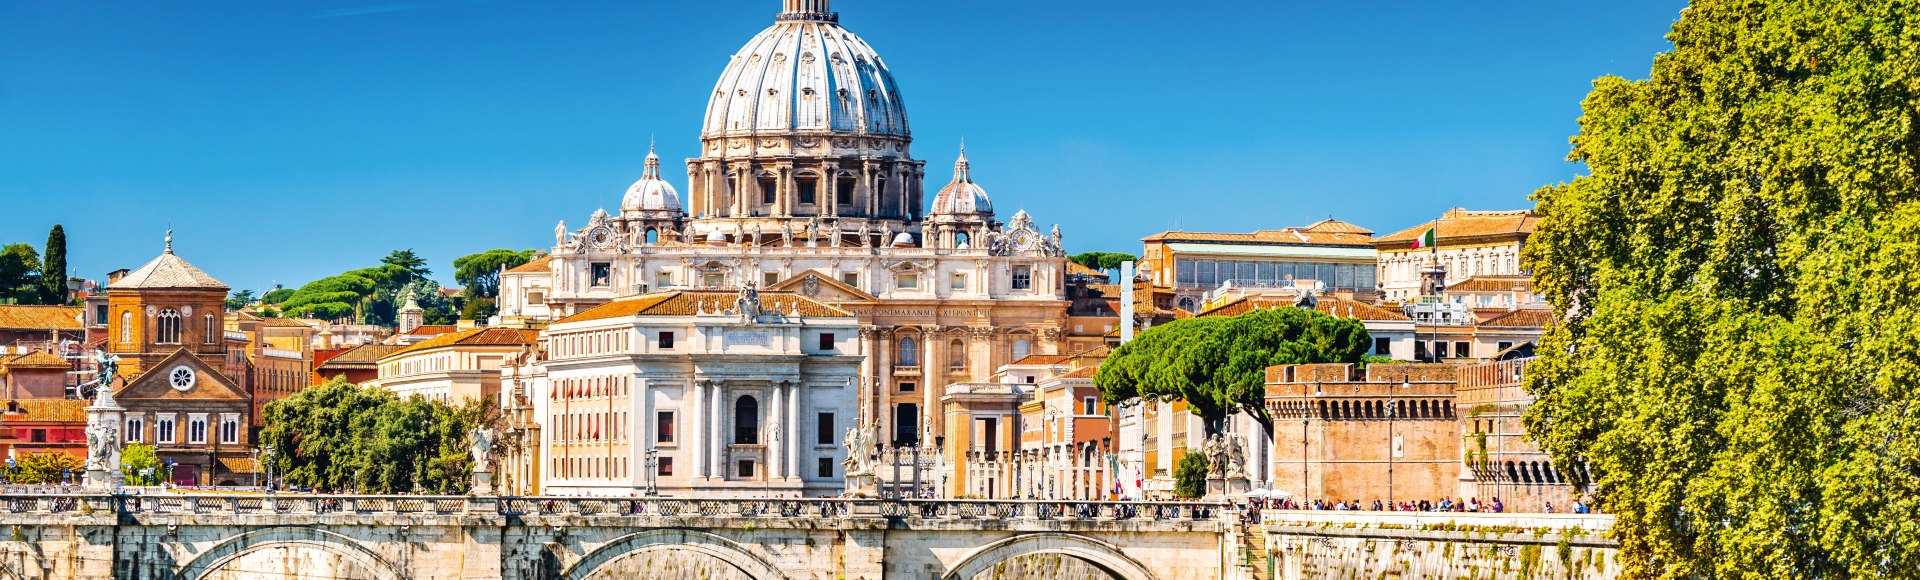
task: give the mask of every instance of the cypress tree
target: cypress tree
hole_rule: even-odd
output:
[[[57,305],[66,303],[67,280],[66,239],[62,225],[55,224],[50,231],[43,254],[41,279],[43,303]]]

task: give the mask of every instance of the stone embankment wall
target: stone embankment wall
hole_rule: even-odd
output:
[[[1554,579],[1610,579],[1618,576],[1617,543],[1606,535],[1612,524],[1611,516],[1459,514],[1412,515],[1339,512],[1266,513],[1263,530],[1274,579],[1391,578],[1434,580],[1471,579],[1511,580]]]

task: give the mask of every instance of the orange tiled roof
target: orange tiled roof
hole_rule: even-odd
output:
[[[1346,222],[1329,219],[1304,227],[1294,227],[1272,230],[1262,230],[1250,233],[1183,232],[1175,231],[1164,232],[1147,237],[1143,241],[1181,242],[1268,243],[1330,245],[1368,245],[1372,240],[1372,231]]]
[[[265,318],[260,320],[260,326],[265,327],[296,328],[312,328],[309,324],[302,322],[298,319],[288,318]]]
[[[1350,223],[1329,218],[1300,229],[1308,232],[1321,233],[1333,233],[1362,234],[1370,236],[1375,232]]]
[[[1089,366],[1076,369],[1060,375],[1054,378],[1061,379],[1090,379],[1094,377],[1098,370],[1098,366]]]
[[[551,256],[544,256],[520,266],[507,270],[508,274],[519,273],[547,273],[551,272],[550,264],[551,260]]]
[[[319,368],[336,368],[350,366],[373,366],[377,361],[405,348],[397,345],[363,344],[341,353],[321,364]]]
[[[1067,264],[1067,274],[1072,275],[1082,275],[1092,277],[1104,277],[1108,275],[1101,271],[1092,269],[1078,263],[1069,261]]]
[[[56,368],[65,369],[73,367],[67,360],[53,354],[37,351],[21,355],[0,355],[0,368]]]
[[[1322,296],[1316,299],[1315,309],[1322,313],[1341,318],[1350,318],[1366,321],[1405,321],[1411,319],[1403,314],[1361,302],[1333,296]],[[1236,316],[1260,309],[1287,307],[1294,307],[1296,298],[1288,295],[1254,296],[1241,296],[1230,302],[1202,312],[1199,316]]]
[[[440,335],[428,340],[394,351],[382,359],[435,348],[457,346],[520,346],[537,344],[538,331],[522,329],[482,328]]]
[[[79,319],[85,310],[81,307],[0,305],[0,328],[32,330],[83,330]]]
[[[410,332],[404,334],[411,336],[431,336],[447,334],[459,332],[459,327],[452,325],[426,325],[417,328]]]
[[[669,291],[620,299],[560,320],[556,324],[636,316],[691,316],[702,310],[712,312],[732,309],[739,294],[731,291]],[[788,292],[763,292],[759,295],[763,311],[789,313],[797,307],[800,317],[853,317],[852,313]]]
[[[237,474],[246,474],[255,473],[258,469],[258,465],[257,460],[249,457],[220,457],[216,459],[227,472]]]
[[[1554,321],[1553,313],[1549,310],[1536,308],[1522,308],[1484,322],[1478,326],[1501,328],[1543,328],[1551,325]]]
[[[1529,210],[1499,211],[1471,211],[1463,209],[1456,209],[1446,212],[1438,221],[1429,221],[1416,226],[1374,239],[1375,246],[1383,248],[1400,248],[1409,244],[1438,223],[1438,236],[1444,246],[1446,240],[1458,240],[1470,238],[1509,236],[1514,237],[1525,237],[1531,234],[1539,218]]]
[[[1447,287],[1446,291],[1481,292],[1510,292],[1517,286],[1521,287],[1523,291],[1530,291],[1532,287],[1531,279],[1526,276],[1475,276]]]
[[[1073,358],[1069,355],[1061,355],[1031,354],[1014,362],[1013,365],[1050,365],[1059,364]]]
[[[91,402],[83,400],[53,399],[22,399],[7,402],[9,406],[16,406],[22,414],[7,413],[10,421],[40,421],[74,423],[85,423],[87,419],[85,408]]]

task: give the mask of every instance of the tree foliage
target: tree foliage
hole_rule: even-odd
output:
[[[280,310],[290,316],[303,316],[329,320],[352,319],[357,323],[393,326],[398,308],[404,304],[404,291],[407,287],[430,282],[425,276],[431,273],[422,259],[411,250],[396,250],[383,259],[380,265],[351,271],[312,282],[294,291],[284,294],[278,289],[261,298],[263,303],[278,305]]]
[[[38,252],[30,245],[22,243],[13,243],[0,248],[0,302],[10,302],[20,304],[38,304],[42,297],[42,286],[40,282],[40,272],[41,264]]]
[[[1180,499],[1197,499],[1205,496],[1207,491],[1206,481],[1211,464],[1204,454],[1191,451],[1182,455],[1181,459],[1176,467],[1174,475],[1175,480],[1174,495]]]
[[[467,449],[469,434],[475,425],[497,423],[497,411],[486,401],[472,401],[458,407],[419,398],[400,399],[386,391],[361,387],[337,380],[267,405],[261,444],[275,448],[270,461],[278,480],[290,485],[373,494],[408,493],[458,494],[466,492],[472,468]]]
[[[236,290],[231,292],[229,296],[225,301],[225,308],[230,311],[237,311],[247,307],[255,301],[254,290]]]
[[[1602,506],[1619,517],[1614,527],[1629,578],[1920,578],[1920,412],[1920,219],[1920,5],[1912,1],[1696,0],[1668,35],[1675,49],[1656,58],[1649,80],[1599,79],[1587,99],[1571,157],[1591,174],[1536,193],[1541,220],[1524,257],[1562,320],[1545,337],[1525,380],[1539,401],[1528,412],[1529,430],[1563,467],[1588,465]]]
[[[166,479],[167,475],[151,444],[133,443],[125,446],[121,453],[121,469],[127,485],[146,486],[158,485]]]
[[[280,288],[267,292],[260,297],[260,301],[264,304],[279,305],[283,304],[295,294],[297,290],[284,288]]]
[[[406,271],[412,280],[424,280],[433,272],[428,266],[426,260],[410,249],[392,251],[387,257],[382,259],[382,264],[388,266],[394,266]]]
[[[1323,363],[1361,363],[1372,342],[1362,322],[1300,308],[1260,309],[1233,317],[1204,317],[1179,320],[1151,328],[1115,350],[1101,366],[1093,381],[1107,402],[1114,403],[1138,397],[1185,401],[1193,412],[1205,418],[1210,432],[1217,431],[1225,417],[1243,410],[1264,424],[1271,424],[1264,406],[1266,368],[1276,365]]]
[[[499,286],[499,275],[502,270],[518,267],[534,260],[539,253],[534,250],[517,251],[504,249],[496,249],[485,252],[466,256],[456,259],[453,263],[456,269],[455,279],[464,286],[472,298],[497,298]]]
[[[41,272],[42,294],[40,303],[56,305],[68,303],[67,248],[66,238],[62,225],[56,224],[51,229],[42,255]]]
[[[375,281],[359,274],[347,273],[310,282],[294,292],[280,305],[281,311],[291,316],[295,315],[328,320],[337,320],[354,316],[360,312],[359,308],[365,298],[372,295],[377,288]]]
[[[1085,252],[1068,257],[1069,261],[1090,269],[1103,271],[1119,269],[1124,262],[1138,261],[1134,254],[1107,252]]]
[[[84,463],[78,458],[63,452],[53,451],[28,453],[20,457],[9,475],[9,479],[15,484],[55,484],[65,481],[62,477],[78,477],[83,471]]]

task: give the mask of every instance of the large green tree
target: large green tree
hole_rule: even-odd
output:
[[[288,316],[302,316],[327,320],[344,319],[358,314],[363,301],[377,290],[379,282],[357,273],[346,273],[310,282],[293,293],[280,304],[280,310]]]
[[[66,304],[68,295],[67,282],[67,243],[63,227],[57,223],[51,228],[42,257],[41,271],[42,293],[41,304]]]
[[[1255,310],[1235,317],[1203,317],[1179,320],[1151,328],[1117,349],[1102,364],[1093,381],[1107,402],[1115,403],[1135,398],[1185,401],[1193,412],[1205,418],[1209,432],[1220,430],[1223,419],[1237,412],[1247,412],[1264,425],[1272,422],[1264,407],[1266,368],[1277,365],[1324,363],[1362,363],[1372,341],[1361,321],[1334,317],[1312,310],[1289,307]]]
[[[413,281],[426,279],[432,272],[425,259],[421,257],[411,249],[392,251],[387,257],[382,259],[382,264],[397,267],[407,271]]]
[[[1613,514],[1628,578],[1916,578],[1920,570],[1920,344],[1920,132],[1920,1],[1697,0],[1683,13],[1668,36],[1675,50],[1657,57],[1648,80],[1599,79],[1587,99],[1571,157],[1591,174],[1536,193],[1542,220],[1526,250],[1525,261],[1562,320],[1545,337],[1525,382],[1539,400],[1528,412],[1529,430],[1567,473],[1597,476],[1591,489]]]
[[[538,252],[531,250],[518,251],[503,249],[494,249],[489,251],[462,257],[454,261],[456,281],[464,285],[471,298],[497,298],[499,280],[499,275],[503,270],[517,267],[532,261],[538,256]]]
[[[1090,269],[1105,271],[1110,270],[1117,270],[1124,262],[1137,261],[1137,257],[1132,254],[1108,252],[1084,252],[1068,257],[1069,261]]]
[[[337,380],[267,405],[260,442],[275,449],[269,460],[277,480],[291,485],[366,493],[465,493],[472,468],[467,452],[468,435],[476,424],[496,424],[499,418],[487,402],[475,401],[456,406],[419,398],[399,399],[386,390],[364,388]]]
[[[20,304],[39,304],[42,298],[43,288],[40,282],[41,264],[38,253],[32,246],[22,243],[13,243],[0,248],[0,302],[10,302]]]

